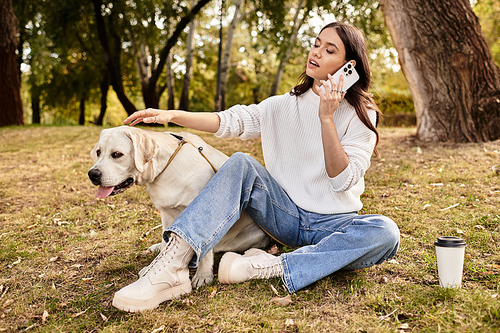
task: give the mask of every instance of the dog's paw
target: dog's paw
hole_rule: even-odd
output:
[[[212,282],[214,277],[212,273],[198,274],[198,272],[193,276],[192,281],[192,286],[193,288],[197,288],[205,286],[211,283]]]
[[[162,243],[158,243],[153,245],[148,248],[150,252],[155,253],[156,253],[160,252]]]

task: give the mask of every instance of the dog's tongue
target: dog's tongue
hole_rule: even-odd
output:
[[[97,198],[102,199],[103,199],[110,195],[114,188],[115,187],[109,187],[99,186],[97,193]]]

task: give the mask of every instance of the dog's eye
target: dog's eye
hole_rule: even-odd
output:
[[[101,151],[99,148],[96,152],[97,157],[99,157],[101,153]]]
[[[112,158],[119,158],[123,156],[123,154],[119,152],[114,152],[111,154]]]

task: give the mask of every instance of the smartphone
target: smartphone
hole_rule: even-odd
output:
[[[340,75],[344,74],[343,91],[347,91],[351,86],[359,80],[359,75],[355,69],[354,65],[350,62],[348,62],[334,74],[333,77],[338,87],[340,76]],[[322,84],[320,87],[325,94],[326,92],[325,87]],[[330,84],[328,84],[328,88],[332,89],[331,88]]]

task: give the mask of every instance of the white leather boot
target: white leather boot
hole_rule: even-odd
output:
[[[224,284],[239,283],[252,279],[268,279],[274,277],[283,276],[283,269],[281,259],[264,251],[253,251],[254,255],[248,256],[247,254],[241,255],[231,252],[225,253],[221,259],[219,266],[218,279],[219,282]]]
[[[112,304],[115,307],[121,310],[131,312],[135,312],[147,310],[155,308],[162,302],[190,293],[192,290],[189,274],[188,264],[194,254],[194,250],[182,238],[171,232],[169,241],[167,245],[157,256],[138,280],[115,293]]]

